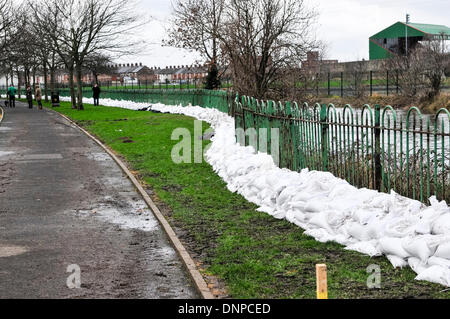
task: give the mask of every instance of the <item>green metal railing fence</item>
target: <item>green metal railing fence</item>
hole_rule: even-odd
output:
[[[407,112],[394,110],[390,105],[382,109],[378,104],[373,108],[366,104],[361,110],[355,110],[349,105],[342,109],[338,109],[333,105],[323,105],[317,104],[311,107],[306,103],[300,106],[296,102],[277,103],[273,101],[259,101],[253,98],[242,97],[237,99],[232,113],[235,118],[237,128],[254,128],[259,135],[260,129],[279,128],[280,134],[279,148],[280,167],[298,171],[305,168],[316,170],[328,171],[358,187],[364,187],[387,192],[393,190],[400,194],[426,203],[432,195],[450,202],[450,112],[446,109],[442,109],[433,116],[423,114],[414,106]],[[270,154],[271,131],[267,129],[267,142],[270,145],[266,148]],[[249,145],[249,140],[245,139],[245,144]],[[255,140],[260,141],[259,136]]]
[[[107,98],[117,100],[128,100],[136,102],[149,103],[160,103],[170,105],[181,105],[186,106],[190,104],[208,108],[215,108],[225,113],[229,113],[230,107],[232,105],[235,96],[230,91],[215,91],[200,89],[188,89],[177,91],[178,90],[155,89],[141,90],[102,90],[101,98]],[[59,92],[61,96],[70,96],[70,91],[67,89],[60,89]],[[87,98],[92,98],[92,92],[84,91],[83,96]]]
[[[305,168],[332,172],[335,176],[345,179],[354,186],[375,189],[385,192],[393,190],[402,195],[427,203],[429,198],[434,195],[440,200],[445,200],[450,203],[450,112],[446,109],[441,109],[434,115],[423,115],[418,108],[412,107],[409,111],[395,110],[390,106],[385,107],[364,105],[362,109],[355,109],[348,105],[340,110],[331,104],[310,106],[306,103],[300,105],[290,102],[261,101],[244,96],[240,97],[230,92],[186,89],[178,91],[172,90],[149,90],[103,91],[102,97],[121,100],[131,100],[136,102],[191,105],[218,109],[234,117],[237,129],[256,131],[257,149],[271,154],[271,128],[279,128],[279,149],[275,150],[279,156],[279,166],[297,171]],[[259,145],[261,132],[266,135],[267,145]],[[247,137],[244,145],[249,145],[253,142]],[[92,97],[92,92],[85,92],[86,97]],[[62,95],[68,96],[69,91],[61,91]]]

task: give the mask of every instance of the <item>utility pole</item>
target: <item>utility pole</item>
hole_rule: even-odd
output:
[[[406,31],[406,36],[405,40],[406,44],[406,55],[408,58],[408,25],[410,21],[410,15],[408,14],[406,14],[406,23],[405,27]]]

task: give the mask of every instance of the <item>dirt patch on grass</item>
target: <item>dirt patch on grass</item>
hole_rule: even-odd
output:
[[[178,185],[165,185],[161,188],[164,190],[170,192],[181,192],[184,188],[182,186]]]
[[[117,141],[122,141],[122,143],[135,143],[132,139],[132,137],[120,137],[115,140]]]

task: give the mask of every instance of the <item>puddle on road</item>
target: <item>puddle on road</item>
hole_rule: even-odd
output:
[[[108,154],[105,152],[101,153],[91,153],[87,154],[87,156],[89,159],[101,162],[108,161],[113,161],[109,154]]]
[[[6,156],[14,154],[14,152],[10,152],[0,151],[0,158],[4,156]]]
[[[160,226],[150,210],[142,203],[133,204],[129,207],[124,208],[116,207],[112,205],[99,203],[98,205],[91,209],[85,210],[76,210],[75,214],[81,217],[86,217],[93,216],[103,221],[117,225],[123,229],[136,229],[148,232],[156,230]]]
[[[0,258],[4,258],[8,257],[17,256],[25,253],[29,251],[26,247],[16,246],[4,246],[0,245]]]

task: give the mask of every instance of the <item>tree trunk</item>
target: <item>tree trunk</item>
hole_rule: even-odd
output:
[[[36,71],[37,70],[33,69],[33,88],[37,87],[36,86]],[[31,83],[31,80],[30,81]]]
[[[99,85],[97,84],[99,84],[98,79],[98,73],[97,72],[93,72],[95,84]]]
[[[55,63],[55,52],[53,52],[52,57],[50,68],[50,88],[51,92],[55,92],[56,86],[55,88],[56,83],[55,74],[56,70]]]
[[[18,82],[18,97],[20,100],[21,96],[21,85],[20,76],[20,72],[19,70],[15,71],[17,72]]]
[[[50,70],[50,90],[51,92],[55,92],[55,69],[51,67]]]
[[[48,63],[44,62],[43,70],[44,78],[44,90],[45,102],[48,102],[48,78],[47,80],[48,71],[47,64]]]
[[[78,110],[84,110],[83,102],[82,81],[82,66],[79,64],[77,64],[76,67],[77,88],[77,106]]]
[[[77,108],[76,103],[75,87],[74,82],[74,70],[73,66],[69,68],[69,83],[71,96],[72,108],[75,109]]]

